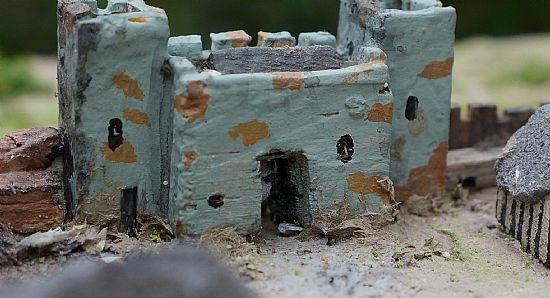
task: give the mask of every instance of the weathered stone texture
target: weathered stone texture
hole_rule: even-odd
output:
[[[506,190],[512,196],[530,202],[536,202],[550,194],[550,105],[545,105],[537,110],[534,115],[530,118],[526,125],[521,128],[511,137],[503,151],[503,156],[496,162],[497,180],[497,185],[502,189]]]
[[[224,74],[254,73],[267,72],[291,72],[314,71],[330,69],[337,69],[353,65],[347,59],[338,54],[334,48],[329,46],[314,46],[301,48],[287,47],[280,48],[260,47],[231,48],[212,52],[207,62],[206,67],[213,70],[216,70]]]
[[[16,233],[32,233],[40,231],[46,231],[61,225],[64,220],[65,211],[60,174],[56,171],[30,171],[26,172],[13,172],[0,174],[0,224],[9,224]]]
[[[58,157],[62,154],[62,146],[61,139],[57,130],[52,128],[34,128],[15,132],[7,135],[0,140],[0,223],[10,225],[16,233],[31,233],[55,228],[63,223],[65,212],[65,204],[62,193],[61,170]]]
[[[41,170],[48,168],[57,157],[61,155],[62,151],[62,145],[60,136],[57,130],[53,128],[34,128],[19,131],[8,134],[0,139],[0,173],[4,173],[16,171]]]

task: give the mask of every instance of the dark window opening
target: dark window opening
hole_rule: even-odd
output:
[[[258,158],[260,165],[260,175],[262,187],[262,225],[264,228],[269,225],[275,224],[277,226],[282,223],[290,223],[304,227],[311,224],[311,217],[309,203],[309,191],[310,185],[308,163],[307,159],[302,153],[296,152],[276,152]]]
[[[353,54],[355,49],[354,46],[353,42],[350,41],[347,45],[348,51],[348,56],[350,56],[350,58]]]
[[[467,177],[463,179],[462,178],[461,184],[463,188],[475,188],[476,186],[476,177]]]
[[[109,120],[108,133],[108,145],[111,150],[114,151],[120,146],[122,145],[124,139],[123,136],[123,124],[121,120],[117,118],[116,118]]]
[[[336,145],[338,159],[343,163],[347,163],[352,160],[352,157],[354,153],[354,143],[352,138],[349,134],[347,135],[341,136]]]
[[[405,114],[406,119],[410,121],[414,120],[417,118],[417,114],[419,103],[419,99],[415,96],[409,96],[407,100]]]
[[[132,237],[136,236],[136,229],[137,207],[137,196],[138,190],[136,186],[135,188],[125,189],[122,190],[122,195],[120,205],[121,211],[120,220],[121,230],[125,233]]]
[[[222,207],[224,204],[224,200],[225,196],[221,194],[217,194],[210,196],[208,199],[208,205],[211,207],[216,209]]]

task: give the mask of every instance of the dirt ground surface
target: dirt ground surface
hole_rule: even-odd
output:
[[[499,230],[494,214],[496,189],[492,188],[472,193],[465,199],[459,202],[443,201],[431,205],[430,211],[403,205],[395,223],[376,228],[365,228],[361,235],[327,244],[327,239],[303,235],[292,237],[281,237],[267,229],[252,243],[228,232],[209,235],[193,241],[185,240],[186,245],[207,244],[227,264],[234,269],[246,285],[260,297],[439,297],[443,295],[447,297],[547,297],[550,289],[550,271],[526,254],[520,251],[518,244]],[[104,254],[94,256],[78,253],[63,257],[53,257],[39,258],[25,262],[19,266],[5,266],[0,269],[0,287],[17,282],[24,282],[36,278],[42,279],[60,272],[67,266],[87,262],[123,261],[125,257],[157,251],[161,248],[176,245],[177,241],[166,244],[158,244],[145,241],[134,241],[120,254]]]
[[[518,243],[499,231],[494,215],[496,189],[492,188],[471,194],[463,203],[447,203],[438,211],[427,216],[399,214],[397,223],[388,225],[378,230],[368,232],[365,238],[357,238],[341,242],[328,247],[325,240],[299,242],[294,238],[275,237],[266,239],[263,248],[266,252],[260,255],[258,263],[268,263],[266,268],[259,267],[266,273],[263,280],[250,281],[248,285],[263,297],[438,297],[443,295],[447,297],[547,297],[550,289],[550,271],[519,249]]]

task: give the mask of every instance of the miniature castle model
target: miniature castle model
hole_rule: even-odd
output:
[[[180,234],[198,234],[216,227],[232,225],[244,234],[259,230],[263,200],[279,221],[311,225],[322,214],[343,204],[358,212],[378,212],[391,206],[395,187],[396,200],[405,200],[411,195],[437,195],[444,191],[455,19],[455,9],[441,7],[441,2],[430,0],[388,1],[342,0],[338,39],[326,32],[301,33],[297,41],[287,32],[258,32],[258,46],[250,47],[251,37],[242,30],[211,34],[211,50],[204,50],[200,35],[171,37],[167,18],[163,10],[148,6],[142,0],[110,1],[106,9],[99,9],[95,0],[58,0],[58,64],[60,124],[65,146],[63,183],[68,216],[94,223],[119,223],[130,233],[138,214],[157,214],[167,219]]]

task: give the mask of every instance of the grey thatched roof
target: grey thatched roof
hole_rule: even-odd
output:
[[[521,128],[511,137],[503,151],[502,157],[498,159],[496,165],[496,177],[498,186],[508,191],[512,195],[526,201],[537,201],[550,194],[550,103],[538,109],[535,114],[531,117],[526,125]]]

